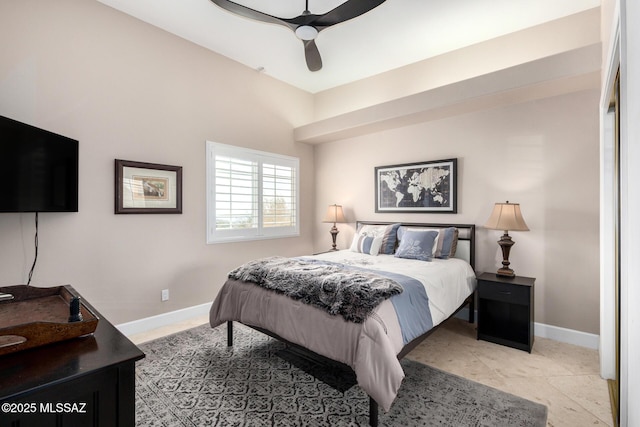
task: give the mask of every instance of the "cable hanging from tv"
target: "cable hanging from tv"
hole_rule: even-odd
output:
[[[38,256],[38,212],[35,212],[35,236],[34,240],[35,250],[34,260],[29,273],[27,285],[30,285],[35,268]]]

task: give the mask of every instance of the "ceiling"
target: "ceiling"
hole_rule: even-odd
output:
[[[361,16],[326,29],[315,39],[323,61],[323,68],[316,72],[309,71],[306,66],[302,42],[287,28],[237,16],[218,7],[209,0],[98,0],[98,1],[197,44],[306,91],[314,93],[417,62],[444,53],[599,6],[601,0],[388,0],[380,6]],[[235,0],[240,4],[271,15],[286,18],[299,16],[305,7],[305,0]],[[322,14],[340,5],[345,0],[309,0],[309,10],[315,14]]]

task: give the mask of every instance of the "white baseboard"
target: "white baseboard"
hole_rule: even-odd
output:
[[[599,349],[599,335],[584,332],[545,324],[539,323],[534,323],[534,332],[535,336],[552,339],[558,341],[571,344],[596,350]]]
[[[186,308],[141,319],[116,325],[116,328],[122,333],[127,336],[150,331],[154,329],[188,320],[204,315],[208,314],[213,302],[209,302],[203,304]]]
[[[534,335],[539,337],[552,339],[556,341],[562,342],[588,348],[597,350],[599,347],[599,335],[587,333],[575,330],[539,323],[535,322],[534,325]],[[456,315],[456,317],[467,320],[469,311],[468,307],[464,307]],[[477,320],[477,311],[476,313],[476,322]]]
[[[140,333],[150,331],[157,328],[177,323],[208,314],[212,302],[199,305],[125,323],[116,326],[124,335],[129,336]],[[599,349],[599,335],[587,333],[560,327],[538,323],[534,323],[534,334],[537,336],[592,349]],[[456,314],[456,317],[463,319],[468,319],[468,309],[466,306]]]

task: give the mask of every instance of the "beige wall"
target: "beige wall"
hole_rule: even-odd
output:
[[[40,255],[33,283],[38,286],[71,283],[113,322],[120,323],[207,302],[214,298],[228,270],[245,260],[272,254],[295,255],[329,247],[328,225],[319,221],[326,204],[342,202],[350,219],[472,222],[482,226],[496,200],[520,201],[531,232],[512,234],[516,243],[511,259],[518,274],[536,277],[536,322],[598,333],[598,142],[598,91],[592,90],[465,111],[420,123],[315,146],[294,143],[293,130],[314,121],[488,72],[477,59],[509,49],[515,39],[505,39],[453,54],[446,70],[458,61],[475,59],[481,70],[462,69],[463,73],[452,80],[406,85],[406,75],[420,75],[426,64],[312,96],[97,3],[79,0],[0,2],[0,37],[11,42],[0,45],[0,113],[80,140],[80,212],[72,214],[44,214],[40,216]],[[301,238],[206,246],[205,241],[205,143],[206,139],[301,157],[302,172],[302,233]],[[450,157],[459,158],[459,213],[455,215],[373,215],[373,166]],[[113,215],[113,160],[117,158],[184,166],[184,213],[180,215]],[[23,283],[33,258],[33,214],[0,214],[0,284]],[[582,28],[577,33],[552,22],[555,31],[538,40],[559,46],[518,50],[531,53],[501,64],[501,68],[598,43],[598,12],[589,11],[568,18],[569,28]],[[478,228],[477,271],[491,271],[499,265],[498,233]],[[340,226],[339,245],[345,248],[353,234],[353,223]],[[161,304],[159,290],[169,288],[171,300]],[[513,36],[523,42],[539,29]]]
[[[599,330],[599,91],[601,62],[600,7],[472,46],[396,70],[317,94],[315,98],[314,122],[295,129],[302,140],[321,143],[316,146],[316,251],[329,246],[328,225],[320,223],[321,207],[334,203],[344,204],[349,221],[370,220],[473,223],[477,225],[476,271],[495,271],[500,264],[501,254],[496,243],[501,233],[482,228],[496,201],[520,202],[531,232],[511,233],[516,243],[510,259],[517,274],[536,278],[535,322],[597,334]],[[377,214],[374,209],[373,167],[419,161],[459,158],[458,214]],[[343,224],[338,238],[340,247],[347,248],[353,235],[355,224]]]
[[[0,115],[11,117],[80,140],[80,178],[79,213],[40,214],[39,259],[32,285],[43,286],[71,283],[112,322],[119,323],[208,302],[214,298],[228,271],[244,260],[270,254],[294,255],[311,251],[312,229],[309,222],[303,221],[300,237],[242,244],[205,245],[205,140],[209,140],[297,156],[301,158],[302,218],[313,215],[313,148],[293,141],[291,128],[311,120],[312,96],[93,1],[73,0],[23,0],[0,2],[0,98]],[[184,170],[183,215],[114,215],[114,158],[182,166]],[[4,214],[0,214],[0,283],[4,285],[24,283],[33,258],[33,214]],[[171,300],[160,303],[161,290],[169,288]]]
[[[599,256],[598,235],[599,207],[598,90],[591,90],[447,118],[316,146],[317,205],[343,204],[348,221],[365,220],[472,223],[477,225],[476,271],[496,271],[502,258],[496,242],[502,233],[482,228],[490,214],[494,203],[507,200],[521,203],[523,214],[531,232],[511,232],[515,242],[510,259],[517,274],[537,278],[535,292],[535,321],[591,333],[599,333]],[[379,214],[374,211],[374,167],[418,161],[458,158],[458,214]],[[316,224],[316,250],[328,248],[330,243],[329,224]],[[338,238],[339,248],[347,247],[353,235],[355,224],[342,224]]]

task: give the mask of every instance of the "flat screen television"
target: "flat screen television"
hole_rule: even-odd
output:
[[[8,118],[0,116],[0,212],[78,212],[78,141]]]

